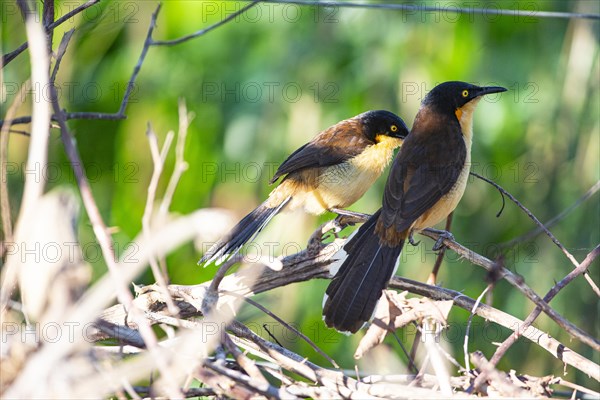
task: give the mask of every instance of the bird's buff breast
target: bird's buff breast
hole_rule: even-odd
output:
[[[331,208],[346,208],[358,200],[380,176],[392,158],[394,149],[403,142],[399,139],[382,135],[377,144],[369,146],[360,154],[347,161],[337,165],[325,168],[319,178],[318,183],[314,189],[300,196],[294,196],[293,202],[298,202],[297,206],[301,206],[308,212],[315,214],[320,214]]]

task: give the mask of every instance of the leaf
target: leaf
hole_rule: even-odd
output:
[[[402,312],[388,297],[392,297],[401,298],[406,296],[407,292],[398,293],[393,291],[384,290],[376,308],[372,322],[365,335],[361,340],[355,352],[354,357],[356,359],[360,359],[367,352],[383,342],[389,330],[393,329],[389,322],[393,320]]]

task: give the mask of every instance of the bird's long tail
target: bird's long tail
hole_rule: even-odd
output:
[[[268,199],[242,219],[228,234],[213,245],[202,257],[198,264],[210,263],[214,261],[216,264],[220,264],[231,256],[235,255],[245,244],[253,239],[269,222],[275,215],[279,213],[290,200],[292,196],[289,196],[276,206],[268,205],[270,199]]]
[[[356,332],[371,318],[383,291],[395,270],[397,260],[404,244],[403,240],[398,246],[391,247],[381,244],[378,236],[374,231],[380,210],[366,221],[342,249],[348,254],[327,289],[324,302],[323,314],[326,324],[342,332]]]

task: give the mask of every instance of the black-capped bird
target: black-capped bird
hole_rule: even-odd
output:
[[[440,84],[430,91],[424,99],[415,118],[414,124],[392,165],[385,188],[382,207],[366,222],[361,226],[337,254],[339,269],[334,271],[337,265],[332,267],[333,279],[326,291],[323,313],[326,324],[342,332],[356,332],[371,318],[377,303],[395,270],[398,258],[406,240],[411,238],[413,233],[434,225],[446,218],[455,208],[463,195],[469,174],[473,115],[476,106],[483,95],[507,91],[501,87],[481,87],[466,83],[454,81]]]
[[[349,206],[358,200],[381,174],[392,158],[394,149],[401,145],[408,132],[408,128],[400,117],[389,111],[378,110],[366,112],[340,122],[319,133],[313,140],[293,152],[280,166],[271,180],[271,184],[282,178],[281,182],[270,194],[267,200],[243,218],[226,236],[211,247],[198,263],[214,262],[220,263],[235,253],[265,227],[272,218],[283,209],[292,210],[303,208],[307,212],[319,215],[329,210],[343,215],[342,209]]]

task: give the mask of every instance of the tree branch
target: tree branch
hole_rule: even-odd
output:
[[[333,242],[322,246],[317,253],[306,250],[281,259],[283,267],[280,272],[265,268],[252,288],[247,287],[241,288],[239,284],[241,277],[239,273],[230,274],[222,280],[219,288],[245,296],[250,296],[294,283],[315,279],[330,279],[329,266],[331,258],[344,242],[341,238]],[[514,331],[523,325],[522,321],[506,313],[484,304],[480,304],[475,308],[476,301],[456,291],[426,284],[395,276],[389,283],[390,288],[407,291],[436,300],[453,300],[456,305],[470,312],[475,309],[475,314]],[[600,381],[600,366],[583,357],[545,333],[533,327],[529,327],[524,337],[543,348],[555,357]],[[194,299],[195,304],[201,304],[207,288],[211,285],[211,281],[198,285],[189,286],[181,285],[169,285],[169,291],[180,310],[180,318],[187,318],[201,315],[199,308],[183,299]],[[141,309],[151,309],[155,312],[164,313],[165,300],[160,292],[151,285],[140,289],[135,301]],[[124,320],[123,307],[113,306],[105,311],[100,318],[113,323],[122,325]],[[250,267],[247,274],[251,274],[261,266]],[[94,339],[101,339],[107,337],[99,334]]]
[[[74,9],[48,25],[43,26],[45,27],[47,33],[51,32],[57,27],[69,19],[83,11],[99,2],[101,0],[88,0],[87,2]],[[25,42],[15,50],[9,53],[3,55],[2,60],[0,64],[0,69],[4,68],[8,64],[19,55],[28,48],[28,42]]]
[[[553,286],[543,299],[548,304],[558,293],[578,276],[584,273],[591,264],[600,254],[600,244],[595,249],[590,252],[585,259],[576,269],[571,271],[567,276]],[[499,346],[495,352],[490,362],[494,366],[496,365],[508,350],[531,325],[540,314],[542,310],[540,306],[536,306],[536,308],[531,312],[522,325]]]
[[[528,217],[534,221],[534,222],[555,244],[571,262],[576,267],[580,266],[578,262],[575,258],[562,244],[537,217],[511,194],[499,185],[491,180],[471,171],[471,175],[475,176],[493,186],[504,195],[508,196],[510,200],[514,202]],[[600,290],[597,286],[585,272],[584,275],[586,279],[598,297],[600,297]],[[600,350],[600,348],[596,350]]]

